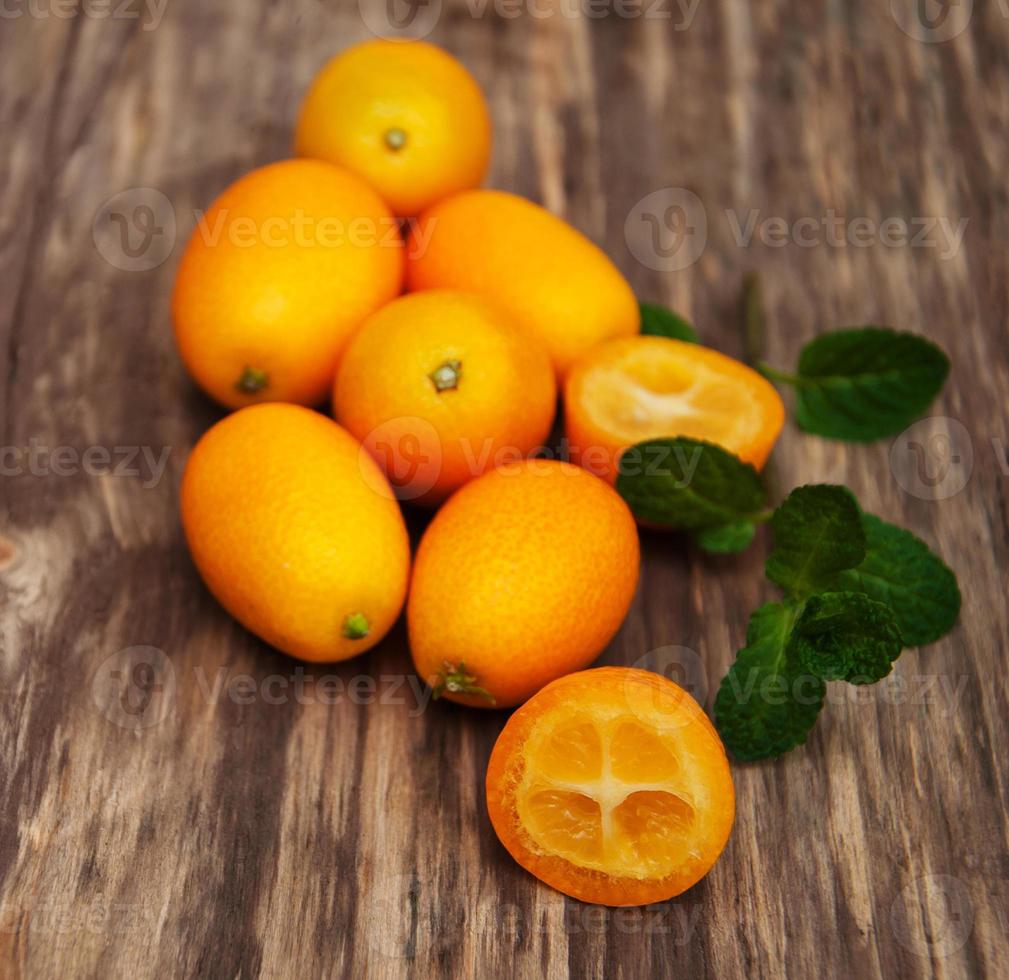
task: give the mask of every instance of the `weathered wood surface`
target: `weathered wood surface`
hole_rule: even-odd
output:
[[[0,24],[0,383],[3,400],[0,761],[0,976],[712,976],[1009,976],[1009,862],[1007,858],[1007,398],[1009,8],[996,0],[956,5],[929,44],[909,35],[912,0],[835,2],[648,1],[649,15],[568,16],[575,4],[483,5],[444,2],[429,37],[462,57],[489,93],[497,134],[491,183],[543,200],[608,248],[642,295],[669,302],[697,322],[706,342],[741,356],[738,296],[744,273],[760,270],[769,315],[764,354],[788,367],[805,339],[828,327],[879,321],[922,332],[945,345],[955,365],[932,431],[866,447],[842,447],[787,429],[769,471],[777,492],[806,481],[846,481],[868,509],[915,529],[957,569],[965,596],[960,627],[936,646],[904,654],[893,678],[857,703],[839,690],[806,747],[775,763],[735,767],[739,817],[729,848],[709,878],[678,900],[651,909],[614,912],[569,903],[522,872],[497,843],[484,812],[482,773],[504,716],[429,704],[413,694],[402,626],[371,655],[330,670],[303,671],[237,627],[211,600],[188,561],[177,519],[177,484],[188,449],[219,413],[186,380],[170,339],[168,302],[176,257],[200,207],[243,171],[287,154],[298,98],[323,60],[370,30],[353,2],[222,3],[170,0],[160,14],[135,3],[106,18],[101,7],[6,5]],[[742,641],[748,612],[773,593],[760,574],[766,540],[741,559],[705,559],[674,538],[647,538],[641,592],[605,663],[679,662],[708,697]],[[679,198],[641,199],[665,188],[687,188],[704,204],[708,241],[696,262],[676,272],[647,243]],[[918,242],[853,244],[823,225],[832,211],[846,219],[905,219]],[[750,243],[736,240],[751,211],[809,225],[786,232],[759,222]],[[960,246],[922,222],[968,223]],[[110,212],[125,216],[133,259],[120,247]],[[687,251],[699,242],[698,212],[688,210]],[[366,0],[368,21],[381,24],[383,2]],[[130,466],[116,447],[146,447]],[[154,205],[149,241],[140,204]],[[952,459],[935,433],[953,432]]]

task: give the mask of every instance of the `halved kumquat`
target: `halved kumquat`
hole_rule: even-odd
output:
[[[513,714],[498,739],[489,762],[486,785],[489,814],[498,837],[517,862],[542,881],[576,900],[612,906],[642,905],[666,900],[685,891],[707,874],[726,845],[734,820],[734,788],[724,748],[712,724],[694,699],[675,683],[656,673],[631,668],[605,667],[567,675],[546,686]]]
[[[774,386],[748,366],[708,347],[662,337],[641,335],[607,341],[593,348],[576,363],[567,380],[565,391],[566,426],[572,460],[606,479],[615,480],[619,458],[627,447],[654,438],[685,436],[716,443],[759,469],[765,464],[784,423],[784,406]]]

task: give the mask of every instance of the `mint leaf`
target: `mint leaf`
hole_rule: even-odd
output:
[[[640,330],[641,334],[660,336],[691,343],[698,343],[698,336],[695,330],[687,320],[659,304],[639,303],[641,315],[641,326]]]
[[[796,488],[777,509],[770,520],[775,542],[765,566],[766,576],[794,597],[805,597],[823,588],[838,572],[858,566],[865,556],[865,535],[862,528],[860,511],[853,495],[844,487],[828,485],[811,485]]]
[[[763,367],[764,374],[773,379],[796,387],[796,415],[799,426],[806,431],[831,438],[853,441],[871,441],[898,433],[918,418],[940,391],[949,372],[949,360],[940,348],[918,335],[877,327],[863,327],[831,332],[821,335],[805,346],[800,355],[797,375],[788,375]]]
[[[616,487],[637,518],[662,526],[687,530],[709,529],[756,519],[764,507],[766,495],[755,468],[715,444],[683,437],[647,440],[630,448],[620,458]]]
[[[733,554],[745,551],[752,541],[756,530],[755,525],[748,520],[697,531],[692,534],[693,539],[702,550],[715,554]]]
[[[854,684],[875,683],[889,674],[903,647],[901,635],[891,609],[886,605],[858,592],[827,592],[811,597],[806,603],[794,627],[789,650],[801,668],[827,681],[844,680]]]
[[[819,677],[803,672],[789,650],[789,641],[793,625],[799,613],[799,607],[770,602],[754,612],[749,621],[746,647],[738,652],[736,660],[722,681],[714,703],[715,724],[727,748],[740,760],[754,760],[777,756],[803,743],[816,720],[825,695],[825,685]]]
[[[830,583],[831,589],[861,592],[889,606],[893,612],[904,643],[910,647],[933,642],[948,632],[956,622],[961,607],[961,596],[955,574],[915,534],[863,512],[861,519],[866,539],[866,556],[857,567],[840,572]]]

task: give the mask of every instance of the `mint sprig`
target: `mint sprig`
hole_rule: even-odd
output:
[[[641,520],[686,531],[703,549],[724,553],[747,548],[757,525],[768,520],[775,540],[765,565],[766,576],[783,590],[786,601],[762,606],[751,617],[745,646],[722,682],[714,704],[714,721],[729,751],[741,760],[775,757],[804,742],[821,707],[827,681],[872,684],[887,676],[904,646],[936,640],[954,626],[960,607],[960,592],[952,571],[914,535],[861,511],[851,491],[838,485],[813,485],[796,488],[771,515],[766,512],[764,490],[754,469],[719,447],[696,440],[681,438],[641,443],[622,457],[616,488]]]
[[[640,330],[641,334],[665,337],[690,343],[698,343],[699,339],[695,329],[686,319],[661,305],[642,302],[640,303],[641,323]]]
[[[755,468],[715,444],[684,437],[645,441],[631,447],[621,456],[616,486],[636,517],[647,523],[687,531],[703,549],[718,553],[744,551],[753,537],[755,525],[766,519],[766,493]]]
[[[917,419],[932,402],[941,389],[949,373],[950,363],[945,353],[933,343],[918,335],[874,326],[833,331],[819,336],[803,347],[796,373],[783,372],[764,364],[758,365],[761,372],[771,380],[794,387],[796,395],[796,416],[799,427],[808,432],[839,440],[867,442],[897,434]]]
[[[739,759],[752,760],[777,756],[804,741],[823,700],[802,701],[796,693],[803,684],[815,692],[817,682],[842,681],[863,686],[886,678],[905,644],[937,639],[952,627],[960,607],[960,595],[954,574],[917,537],[860,511],[850,491],[840,486],[817,485],[796,488],[771,516],[770,525],[776,538],[764,570],[786,593],[786,603],[762,607],[751,620],[747,643],[723,681],[714,704],[715,723],[728,749]],[[759,679],[759,688],[744,697],[740,694],[743,675]]]

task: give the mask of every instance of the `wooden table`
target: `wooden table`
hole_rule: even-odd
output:
[[[916,530],[957,570],[965,597],[960,625],[938,645],[905,653],[891,679],[856,701],[839,688],[806,746],[773,763],[735,766],[738,818],[728,850],[707,879],[674,902],[639,910],[610,911],[567,901],[520,870],[497,842],[485,813],[481,780],[504,715],[429,703],[413,684],[402,625],[371,655],[330,669],[305,670],[241,630],[209,598],[186,555],[177,515],[179,477],[190,446],[220,414],[186,378],[171,342],[169,300],[175,264],[198,210],[243,171],[288,154],[298,99],[325,58],[382,24],[384,3],[312,2],[215,4],[169,0],[166,8],[8,5],[0,26],[0,383],[3,393],[0,709],[0,976],[236,976],[948,977],[1009,975],[1009,860],[1007,856],[1007,397],[1009,11],[996,1],[955,6],[927,32],[905,0],[867,2],[666,0],[573,17],[574,1],[516,6],[432,1],[410,28],[461,56],[489,94],[497,134],[491,183],[541,200],[606,247],[643,297],[668,303],[696,322],[705,341],[728,353],[793,365],[802,342],[832,326],[882,322],[929,335],[949,351],[954,371],[928,422],[893,442],[848,447],[786,429],[768,473],[776,497],[801,482],[846,482],[869,510]],[[602,663],[674,663],[707,702],[743,639],[747,614],[775,591],[761,577],[766,537],[740,558],[708,559],[675,537],[646,536],[641,591]],[[768,328],[759,343],[740,331],[739,288],[749,271],[762,276]]]

